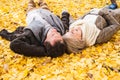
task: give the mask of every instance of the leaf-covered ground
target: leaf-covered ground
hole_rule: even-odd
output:
[[[16,54],[10,50],[9,46],[10,42],[5,40],[0,37],[0,80],[117,80],[115,79],[120,80],[120,31],[118,31],[112,38],[109,42],[102,44],[97,45],[87,48],[82,51],[82,53],[76,53],[78,54],[71,53],[70,55],[64,54],[63,56],[56,58],[51,59],[50,57],[41,57],[43,58],[35,57],[27,57],[20,55]],[[28,0],[0,0],[0,31],[4,28],[10,31],[11,31],[15,30],[18,26],[22,25],[26,26],[25,19],[25,13],[27,6]],[[47,3],[49,7],[55,14],[60,15],[63,10],[66,10],[70,12],[74,18],[78,18],[79,17],[90,10],[92,8],[99,8],[111,3],[110,2],[109,0],[46,0]],[[120,6],[120,0],[117,0],[118,5]],[[34,1],[37,2],[37,0]]]

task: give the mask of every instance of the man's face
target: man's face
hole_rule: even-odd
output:
[[[59,32],[57,32],[57,30],[53,28],[49,30],[47,34],[45,42],[47,41],[48,43],[49,41],[52,46],[58,41],[60,41],[62,44],[63,40],[63,39]]]
[[[79,26],[75,26],[77,27],[71,28],[69,29],[69,33],[68,31],[65,35],[69,37],[69,38],[73,38],[80,39],[82,38],[82,32],[80,27]]]

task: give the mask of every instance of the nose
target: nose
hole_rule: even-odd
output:
[[[71,31],[72,34],[76,33],[76,31],[77,30],[73,29]]]
[[[74,29],[70,30],[70,32],[74,31],[72,30]]]
[[[53,32],[57,32],[58,31],[54,28],[53,27]]]

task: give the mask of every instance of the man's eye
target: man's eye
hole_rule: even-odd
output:
[[[54,36],[54,34],[51,35]]]

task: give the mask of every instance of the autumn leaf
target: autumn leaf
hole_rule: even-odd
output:
[[[9,46],[10,42],[0,37],[0,80],[117,80],[115,79],[120,80],[120,31],[118,31],[112,38],[111,40],[106,43],[102,44],[98,44],[87,48],[83,50],[82,51],[81,53],[77,53],[65,54],[63,56],[55,58],[45,57],[26,57],[22,55],[15,54],[14,52],[10,50]],[[0,30],[4,29],[4,28],[12,32],[13,31],[19,26],[26,26],[25,17],[26,19],[26,12],[28,1],[29,0],[0,0]],[[86,13],[92,8],[100,8],[110,4],[110,0],[45,0],[45,1],[48,5],[51,11],[55,14],[61,16],[61,12],[66,9],[71,15],[75,19],[79,18],[81,16]],[[119,7],[120,7],[120,0],[116,0]],[[36,4],[38,0],[35,0]]]

